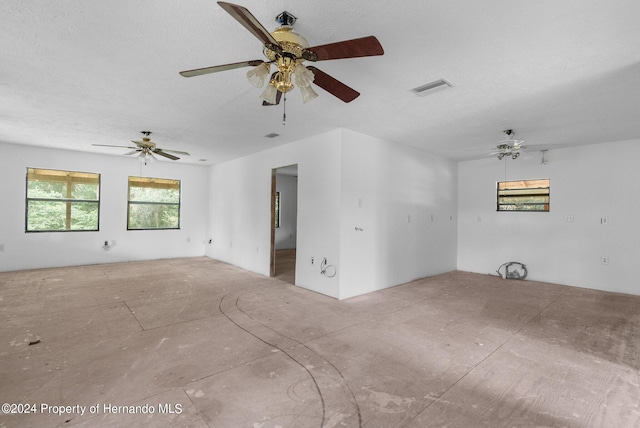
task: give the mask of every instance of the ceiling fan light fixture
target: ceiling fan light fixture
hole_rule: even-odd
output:
[[[247,72],[247,78],[252,85],[258,88],[262,88],[264,85],[266,79],[270,72],[270,65],[263,62],[257,66]]]
[[[315,77],[314,73],[299,62],[294,69],[294,79],[297,86],[301,88],[309,87],[313,81]]]
[[[260,96],[261,99],[270,104],[274,105],[278,102],[277,101],[276,99],[278,90],[276,88],[273,84],[273,80],[268,83],[265,89]]]
[[[157,160],[149,150],[142,150],[138,156],[138,160],[145,165],[146,165],[153,162]]]
[[[318,97],[318,95],[311,86],[302,87],[301,85],[300,90],[302,96],[303,102],[304,103],[306,103]]]

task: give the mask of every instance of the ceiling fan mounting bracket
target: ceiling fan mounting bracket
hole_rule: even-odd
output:
[[[291,26],[292,25],[296,22],[297,18],[293,15],[286,11],[283,11],[283,12],[276,16],[275,21],[279,23],[281,25]]]

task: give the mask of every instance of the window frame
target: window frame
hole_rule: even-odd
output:
[[[130,231],[153,230],[180,230],[181,210],[181,201],[182,197],[181,190],[181,180],[164,178],[151,177],[129,176],[127,180],[127,230]],[[178,215],[176,227],[156,227],[132,228],[130,224],[131,216],[131,205],[164,205],[177,206],[177,211]],[[132,181],[140,181],[144,180],[154,184],[149,186],[132,186],[135,187],[150,188],[154,187],[159,188],[163,188],[162,183],[168,184],[165,188],[171,188],[170,183],[172,182],[177,184],[178,196],[178,201],[174,202],[132,201],[131,196]]]
[[[96,232],[100,230],[101,174],[92,172],[62,170],[46,168],[27,167],[25,178],[25,233],[77,232]],[[31,201],[38,202],[64,203],[66,206],[65,229],[39,229],[35,230],[29,229],[29,206]],[[67,198],[53,198],[29,197],[29,183],[32,181],[47,181],[47,180],[30,180],[30,170],[35,174],[48,175],[62,177],[66,177],[66,180],[58,179],[48,180],[50,182],[66,182]],[[87,229],[71,229],[72,215],[71,217],[73,203],[82,204],[88,203],[97,205],[97,215],[95,228]],[[71,184],[83,181],[81,175],[94,176],[97,180],[97,200],[87,199],[72,198],[71,195],[73,189]],[[71,179],[76,176],[77,180]],[[90,179],[88,182],[94,181]]]
[[[550,212],[550,178],[535,179],[500,181],[496,182],[496,211],[501,212]],[[546,201],[538,202],[523,202],[519,204],[515,202],[504,202],[504,198],[521,198],[521,199],[537,197],[546,197]],[[523,207],[532,207],[534,206],[542,206],[542,209],[523,209]],[[520,183],[520,186],[505,187],[510,183]],[[500,209],[508,206],[513,207],[512,209]]]

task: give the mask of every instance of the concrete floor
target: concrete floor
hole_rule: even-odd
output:
[[[292,427],[640,427],[640,297],[526,281],[504,280],[486,275],[452,272],[343,301],[334,299],[205,258],[191,258],[0,273],[0,403],[34,404],[31,414],[0,414],[0,426],[73,426],[240,427],[259,428]]]

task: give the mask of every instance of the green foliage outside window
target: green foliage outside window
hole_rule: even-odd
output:
[[[98,231],[99,220],[100,174],[77,172],[27,168],[26,216],[26,232],[55,231]]]
[[[275,197],[275,212],[274,214],[275,228],[279,228],[280,226],[280,192],[276,192]]]
[[[180,180],[175,180],[138,177],[129,177],[128,230],[158,229],[179,229],[180,209]]]

